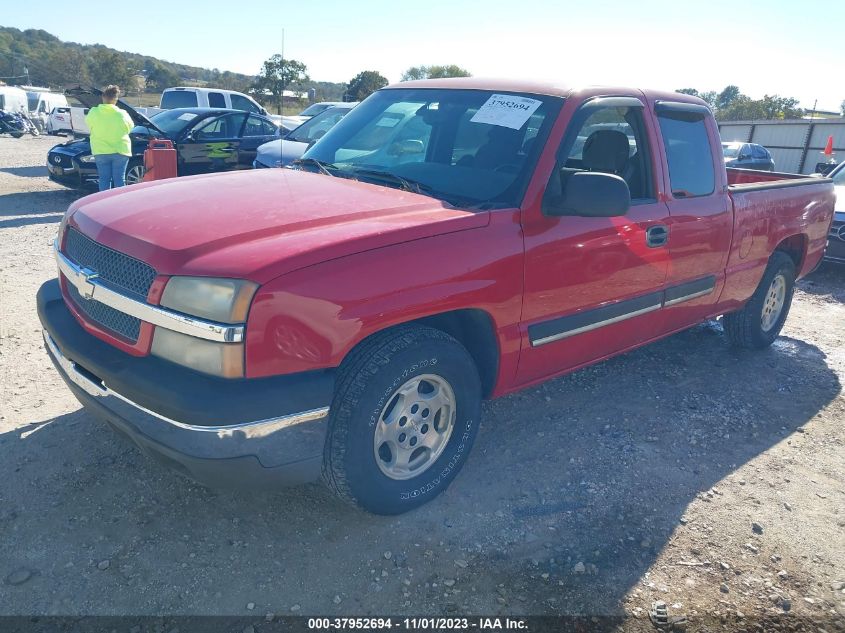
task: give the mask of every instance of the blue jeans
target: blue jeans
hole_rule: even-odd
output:
[[[95,155],[94,157],[97,168],[99,180],[99,191],[109,190],[113,184],[114,188],[125,186],[125,175],[128,162],[131,157],[120,154],[113,153]]]

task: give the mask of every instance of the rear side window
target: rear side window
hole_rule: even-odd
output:
[[[235,109],[242,110],[250,112],[259,112],[258,108],[253,102],[241,95],[236,94],[232,94],[231,97],[232,108]]]
[[[172,91],[163,93],[161,101],[161,108],[166,109],[197,107],[198,103],[196,93],[192,91]]]
[[[685,198],[709,195],[715,190],[715,174],[709,138],[704,118],[680,113],[676,117],[671,111],[659,115],[659,123],[666,152],[672,193],[675,198]]]
[[[222,93],[214,92],[209,92],[208,95],[209,107],[216,108],[225,108],[226,106],[224,97]]]

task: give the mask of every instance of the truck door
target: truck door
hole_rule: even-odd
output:
[[[540,203],[522,210],[525,247],[525,288],[521,332],[523,345],[518,368],[518,382],[526,383],[576,367],[654,337],[658,329],[654,312],[660,310],[668,263],[667,233],[668,209],[658,196],[663,186],[663,175],[655,166],[656,131],[641,99],[632,97],[604,97],[588,100],[574,112],[558,149],[556,164],[542,199],[563,194],[570,174],[584,170],[616,174],[627,181],[633,201],[627,215],[607,218],[570,216],[552,217],[544,214]]]
[[[733,229],[732,206],[727,191],[727,178],[721,157],[719,134],[712,116],[706,107],[694,104],[662,102],[657,101],[654,106],[668,171],[664,176],[668,183],[666,197],[670,215],[668,245],[670,262],[666,285],[665,307],[661,315],[664,331],[672,331],[684,327],[708,316],[721,291]]]

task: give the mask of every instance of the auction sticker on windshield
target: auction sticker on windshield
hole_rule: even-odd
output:
[[[530,98],[510,95],[493,94],[479,109],[470,121],[478,123],[483,123],[511,128],[517,130],[521,128],[542,103],[542,101]]]

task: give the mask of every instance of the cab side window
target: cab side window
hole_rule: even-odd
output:
[[[547,189],[547,196],[558,196],[564,193],[568,180],[575,172],[588,171],[616,175],[625,180],[629,187],[632,203],[651,201],[655,198],[651,167],[651,154],[645,130],[642,107],[588,107],[588,115],[579,126],[577,113],[574,122],[579,127],[575,137],[567,133],[559,151],[558,164]]]
[[[240,95],[232,94],[231,97],[232,108],[249,112],[259,112],[258,108],[253,102],[246,98]]]
[[[681,112],[675,113],[671,111],[657,114],[666,152],[672,193],[675,198],[685,198],[710,195],[715,191],[715,172],[713,164],[713,153],[704,117]]]
[[[224,97],[222,93],[214,92],[209,92],[208,95],[209,107],[216,108],[225,108],[226,106]]]
[[[247,120],[243,134],[244,137],[266,136],[274,136],[276,128],[268,121],[257,116],[250,115]]]
[[[214,119],[198,128],[194,135],[197,140],[213,141],[217,140],[237,138],[244,120],[246,114],[232,113]]]

